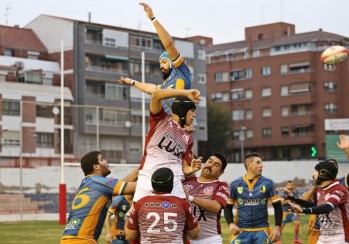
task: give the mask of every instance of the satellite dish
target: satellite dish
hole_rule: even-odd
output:
[[[52,112],[54,115],[58,115],[60,111],[58,107],[56,106],[52,108]]]
[[[125,121],[125,126],[126,128],[130,128],[132,125],[130,121]]]

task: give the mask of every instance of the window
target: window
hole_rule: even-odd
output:
[[[328,71],[332,71],[336,70],[336,65],[332,64],[324,64],[324,70]]]
[[[253,50],[252,56],[255,57],[260,57],[260,50]]]
[[[4,56],[14,56],[13,52],[15,52],[11,49],[5,49],[4,52]]]
[[[105,37],[104,40],[104,45],[107,47],[116,47],[116,40],[115,38],[111,38]]]
[[[271,128],[263,128],[262,131],[262,136],[265,137],[271,137],[272,133]]]
[[[206,84],[206,75],[204,74],[198,74],[198,83],[201,84]]]
[[[138,36],[130,36],[129,38],[130,44],[130,46],[136,47],[140,47],[150,49],[152,48],[152,39],[150,37]]]
[[[232,115],[232,119],[233,121],[244,120],[244,110],[233,110]]]
[[[106,91],[105,95],[106,99],[124,100],[128,99],[127,98],[126,92],[126,88],[127,87],[114,84],[106,84]]]
[[[42,84],[42,73],[37,71],[26,71],[25,74],[25,83]]]
[[[271,88],[269,87],[265,87],[267,88],[262,88],[262,97],[266,97],[271,96]]]
[[[198,50],[198,59],[201,60],[205,60],[205,50]]]
[[[232,100],[239,100],[244,98],[244,90],[242,89],[233,89],[232,92]]]
[[[124,126],[126,120],[128,120],[128,112],[126,111],[119,111],[111,109],[107,109],[103,108],[99,110],[100,112],[99,117],[102,125],[119,126]]]
[[[36,146],[39,148],[53,148],[53,134],[51,133],[36,133],[37,136],[36,141]]]
[[[283,117],[287,117],[289,114],[289,108],[287,106],[283,106],[282,108],[281,106],[281,116]]]
[[[244,78],[244,71],[242,70],[238,70],[236,71],[232,71],[230,75],[231,75],[231,80],[236,81],[234,80],[239,80]]]
[[[53,114],[52,110],[53,108],[53,106],[46,105],[42,105],[38,104],[37,106],[36,104],[36,116],[39,117],[52,118]]]
[[[247,89],[246,91],[245,89],[245,98],[248,99],[252,99],[253,97],[253,93],[251,89]]]
[[[287,127],[281,127],[281,135],[284,136],[289,136],[289,128]]]
[[[332,92],[336,91],[336,82],[332,81],[328,81],[330,82],[325,82],[324,85],[324,90],[328,92]]]
[[[271,117],[272,113],[271,108],[263,108],[262,111],[262,117]]]
[[[227,82],[228,80],[228,72],[219,72],[215,73],[215,82]]]
[[[291,83],[289,89],[289,93],[293,94],[296,93],[308,93],[312,90],[311,89],[310,83]]]
[[[288,96],[289,95],[288,90],[288,86],[281,86],[281,93],[280,91],[281,95],[282,96]]]
[[[284,75],[288,73],[288,65],[286,64],[282,64],[280,67],[280,71],[281,75]]]
[[[18,101],[3,101],[2,104],[2,111],[3,115],[13,115],[17,116],[20,115],[20,102]]]
[[[252,109],[248,109],[245,111],[246,115],[246,120],[252,120],[253,118],[253,110]]]
[[[335,103],[326,103],[324,107],[325,113],[332,114],[338,113],[337,112],[337,104]]]
[[[247,79],[251,79],[252,77],[252,70],[250,69],[246,69],[245,72],[245,78]]]
[[[246,130],[246,138],[248,139],[252,139],[253,137],[253,130]]]
[[[262,67],[261,70],[261,74],[264,76],[269,76],[271,74],[271,70],[270,67]]]

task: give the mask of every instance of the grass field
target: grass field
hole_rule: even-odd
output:
[[[18,243],[35,244],[59,243],[59,240],[62,234],[64,227],[58,224],[58,221],[26,221],[24,222],[4,222],[0,223],[1,244],[16,244]],[[282,235],[282,244],[291,244],[293,239],[293,225],[294,224],[290,223],[286,225]],[[306,236],[309,216],[301,215],[301,226],[299,235],[304,244],[308,242]],[[230,239],[230,235],[228,232],[227,225],[223,217],[222,222],[221,220],[224,244],[228,244]],[[102,244],[107,243],[104,241],[105,231],[105,227],[99,239],[99,243]],[[271,219],[271,226],[273,226],[273,216]]]

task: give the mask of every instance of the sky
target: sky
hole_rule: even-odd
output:
[[[161,0],[150,0],[146,2],[152,7],[155,16],[171,35],[179,38],[198,35],[212,37],[214,44],[224,43],[244,40],[244,28],[253,26],[278,22],[284,22],[295,24],[297,33],[315,31],[321,28],[325,31],[349,37],[349,0],[226,0],[175,0],[171,1]],[[144,11],[137,0],[55,0],[0,0],[0,25],[18,26],[23,27],[38,16],[44,14],[73,19],[87,21],[90,12],[92,22],[96,23],[155,32],[151,22],[146,16]]]

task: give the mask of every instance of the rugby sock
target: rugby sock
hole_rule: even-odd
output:
[[[297,240],[298,240],[299,229],[299,225],[294,225],[294,239]]]

